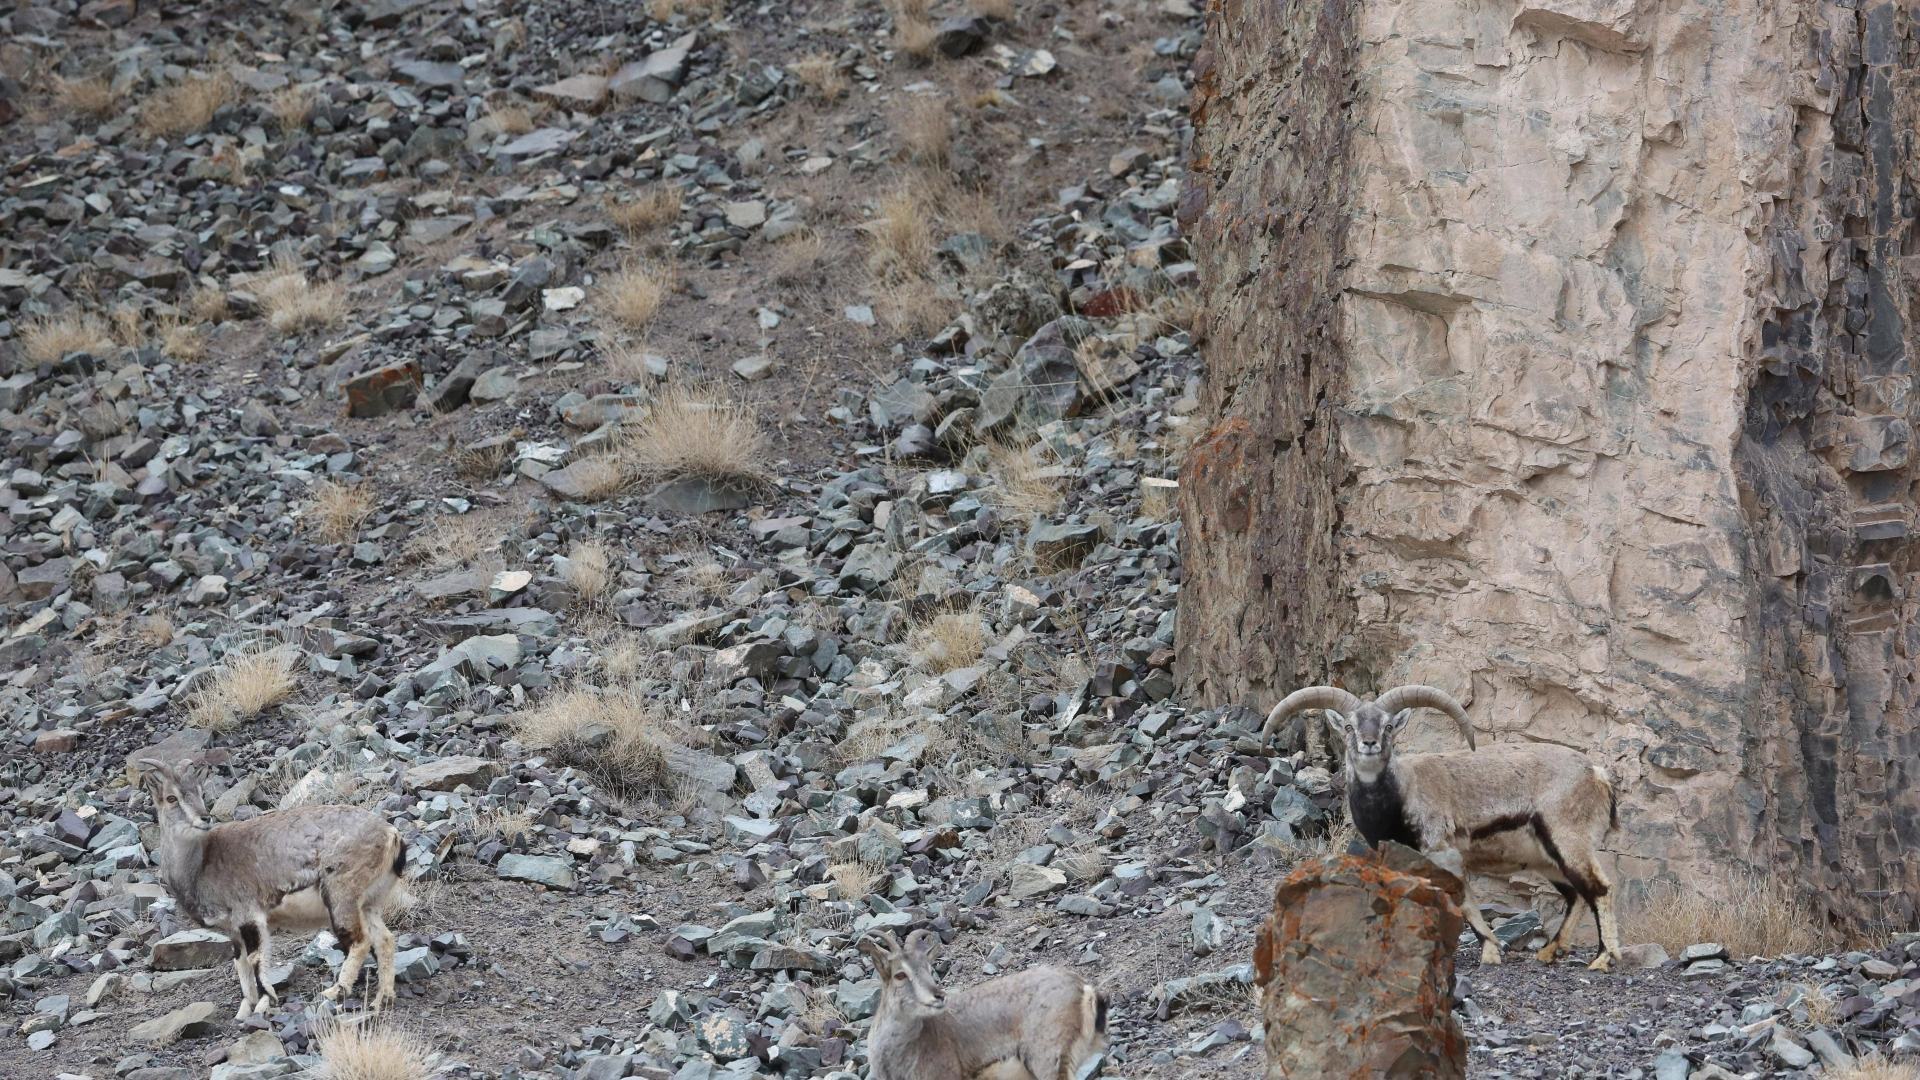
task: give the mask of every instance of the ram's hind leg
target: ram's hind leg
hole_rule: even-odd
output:
[[[356,909],[334,912],[333,933],[346,955],[335,983],[321,995],[333,1001],[343,1000],[350,995],[365,962],[372,944],[367,933],[367,929],[360,917],[360,910]]]
[[[392,1003],[395,997],[395,967],[396,945],[394,936],[385,923],[380,911],[374,908],[363,911],[363,923],[371,939],[379,969],[378,976],[378,990],[371,1003],[371,1008],[377,1011]]]
[[[263,1015],[279,1005],[278,996],[272,986],[269,971],[271,964],[271,932],[267,919],[261,918],[254,924],[258,935],[258,946],[253,951],[251,958],[260,995],[260,999],[253,1009],[257,1015]]]
[[[234,1016],[235,1021],[245,1020],[252,1012],[259,997],[259,992],[254,979],[254,964],[248,944],[248,933],[252,924],[242,926],[231,941],[234,968],[242,991],[243,999]]]
[[[1536,954],[1541,962],[1551,964],[1568,952],[1577,923],[1577,918],[1583,898],[1570,884],[1556,881],[1552,883],[1565,904],[1565,911],[1561,924],[1547,945]]]

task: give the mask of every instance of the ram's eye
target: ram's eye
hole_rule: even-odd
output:
[[[168,796],[165,801],[169,804],[174,804],[178,802],[178,798],[173,796]]]
[[[907,977],[906,973],[902,972],[898,972],[894,976],[895,981],[905,981]]]

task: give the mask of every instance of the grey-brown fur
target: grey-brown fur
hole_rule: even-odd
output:
[[[1615,793],[1606,771],[1575,750],[1550,744],[1502,744],[1479,750],[1395,755],[1392,744],[1415,706],[1428,705],[1449,712],[1468,732],[1464,711],[1448,696],[1432,687],[1400,688],[1369,704],[1335,687],[1311,687],[1287,696],[1269,715],[1268,727],[1300,709],[1325,709],[1345,738],[1349,810],[1357,829],[1373,844],[1392,838],[1440,856],[1458,855],[1466,875],[1503,876],[1532,871],[1552,883],[1567,904],[1567,914],[1554,938],[1537,955],[1549,963],[1567,951],[1582,901],[1593,911],[1602,949],[1590,967],[1607,971],[1620,948],[1611,878],[1602,862],[1602,844],[1615,824]],[[1468,903],[1466,916],[1483,941],[1482,962],[1499,963],[1500,948],[1477,905]]]
[[[871,1080],[1081,1080],[1098,1063],[1106,1046],[1106,999],[1088,982],[1068,970],[1052,966],[1036,967],[948,994],[940,988],[933,966],[939,943],[938,936],[922,929],[909,935],[904,948],[890,935],[862,940],[860,947],[872,960],[883,985],[868,1041]]]
[[[335,1001],[349,993],[370,951],[379,959],[379,989],[370,1006],[377,1009],[393,1001],[394,940],[383,919],[401,881],[405,844],[397,830],[368,810],[340,805],[302,806],[223,824],[208,823],[198,785],[164,762],[143,758],[141,784],[154,798],[159,837],[156,855],[161,875],[181,913],[199,925],[226,933],[234,943],[235,967],[244,997],[235,1018],[264,1012],[278,1001],[267,979],[273,930],[300,932],[330,928],[347,954],[337,981],[322,996]]]

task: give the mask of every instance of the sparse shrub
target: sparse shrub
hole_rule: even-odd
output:
[[[184,362],[198,361],[206,355],[206,346],[203,332],[197,324],[189,323],[176,315],[162,317],[156,329],[156,336],[165,355],[174,360]]]
[[[656,317],[673,285],[670,269],[633,262],[610,275],[599,286],[599,302],[602,312],[618,326],[634,332],[643,329]]]
[[[758,482],[767,476],[768,442],[756,417],[748,407],[723,398],[713,389],[679,386],[660,392],[644,418],[627,429],[617,453],[636,475],[670,478],[696,476],[715,481]]]
[[[26,359],[32,364],[51,364],[72,353],[110,354],[115,348],[112,334],[104,321],[92,314],[72,312],[66,314],[31,320],[26,323],[21,335],[21,348]]]
[[[582,769],[607,791],[621,798],[671,794],[674,779],[668,765],[668,747],[678,741],[677,730],[665,710],[630,686],[601,691],[582,687],[557,692],[537,707],[517,715],[512,723],[519,739],[530,747],[551,751],[561,762]]]
[[[371,514],[373,506],[372,493],[363,485],[349,485],[323,479],[313,485],[303,517],[315,534],[327,543],[347,543],[355,537],[362,522]]]
[[[812,98],[821,102],[830,103],[848,92],[850,85],[849,79],[839,68],[837,59],[830,53],[813,53],[788,65],[788,70]]]
[[[777,283],[790,286],[812,279],[817,275],[826,259],[828,250],[827,241],[815,230],[808,228],[795,231],[774,244],[770,268],[774,279]]]
[[[535,129],[542,107],[517,101],[510,101],[505,103],[488,105],[486,115],[479,120],[479,125],[484,131],[499,135],[516,136],[527,134]]]
[[[1920,1064],[1893,1061],[1876,1052],[1857,1059],[1854,1064],[1827,1067],[1820,1075],[1827,1080],[1920,1080]]]
[[[985,628],[979,612],[971,610],[938,614],[912,627],[909,631],[907,643],[916,665],[931,673],[938,674],[979,663],[984,651],[986,640]]]
[[[230,317],[229,303],[226,292],[218,287],[196,287],[187,299],[187,309],[194,319],[202,323],[218,323],[226,321]]]
[[[150,648],[161,648],[171,643],[176,633],[176,628],[170,619],[164,614],[157,613],[144,616],[136,620],[134,633],[137,640]]]
[[[587,459],[578,465],[572,472],[585,500],[599,501],[610,497],[625,489],[632,481],[628,468],[613,456],[604,455]]]
[[[249,280],[248,284],[258,298],[272,328],[286,334],[330,328],[345,319],[348,313],[347,291],[337,281],[315,282],[293,261],[276,259],[272,267]]]
[[[483,522],[471,517],[444,516],[433,519],[432,523],[409,538],[405,551],[407,557],[437,569],[476,565],[490,556],[497,558],[501,538]]]
[[[315,1033],[318,1051],[322,1059],[320,1072],[324,1080],[425,1080],[433,1072],[433,1056],[430,1045],[419,1036],[388,1025],[340,1020],[321,1026]]]
[[[1820,952],[1838,944],[1837,938],[1821,921],[1815,911],[1799,898],[1788,880],[1732,872],[1717,890],[1663,882],[1654,882],[1645,898],[1626,907],[1622,919],[1629,942],[1655,942],[1677,956],[1687,945],[1709,942],[1724,944],[1735,956],[1774,956]]]
[[[643,342],[619,342],[606,345],[602,353],[609,377],[627,386],[637,386],[651,383],[655,379],[648,367],[648,352]]]
[[[216,733],[231,730],[291,696],[298,684],[293,671],[295,654],[289,648],[261,646],[230,654],[189,702],[188,714],[190,723]]]
[[[1108,861],[1104,853],[1095,848],[1061,854],[1053,864],[1066,873],[1070,881],[1082,885],[1095,885],[1107,875]]]
[[[953,305],[931,280],[917,276],[883,279],[875,285],[875,312],[880,321],[903,338],[921,339],[929,337],[947,324]]]
[[[826,876],[836,887],[842,900],[862,902],[873,894],[875,885],[883,878],[884,869],[864,860],[831,863],[826,870]]]
[[[207,127],[217,112],[234,99],[237,84],[224,72],[213,75],[192,77],[164,87],[150,97],[141,112],[139,126],[145,134],[157,137],[176,137],[200,131]]]
[[[932,57],[937,36],[937,32],[932,23],[924,16],[901,14],[894,19],[893,40],[900,50],[916,61],[924,62]]]
[[[452,462],[456,474],[469,481],[486,481],[498,476],[513,463],[517,450],[517,443],[509,440],[482,440],[478,443],[457,447],[452,454]]]
[[[607,210],[608,220],[631,236],[641,235],[676,222],[682,210],[684,197],[681,188],[671,184],[657,184],[636,198],[608,204]]]

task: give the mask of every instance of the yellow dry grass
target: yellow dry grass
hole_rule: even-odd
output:
[[[226,321],[230,314],[228,297],[224,290],[214,287],[201,286],[194,289],[187,299],[187,310],[196,321],[203,323],[217,323]]]
[[[1724,944],[1736,957],[1815,953],[1839,944],[1835,936],[1794,892],[1790,882],[1773,878],[1733,875],[1717,890],[1703,890],[1696,887],[1657,883],[1646,900],[1631,905],[1622,913],[1623,933],[1630,942],[1655,942],[1676,955],[1688,945],[1711,942]]]
[[[346,290],[339,282],[313,282],[298,264],[290,260],[277,259],[269,269],[251,277],[247,284],[258,298],[270,326],[280,333],[288,334],[327,329],[344,320],[349,310]]]
[[[602,349],[608,375],[617,382],[631,386],[645,385],[653,382],[653,375],[647,366],[648,351],[644,342],[615,342]]]
[[[894,123],[896,135],[908,158],[915,163],[932,169],[944,169],[949,165],[953,136],[951,116],[944,99],[925,96],[914,97],[901,113]]]
[[[285,647],[259,646],[229,655],[203,686],[189,701],[188,722],[214,732],[224,732],[235,728],[291,696],[297,687],[293,651]]]
[[[389,1025],[341,1020],[321,1026],[315,1033],[318,1051],[322,1059],[320,1074],[325,1080],[425,1080],[433,1072],[433,1055],[430,1045],[420,1036]]]
[[[893,39],[895,44],[907,56],[918,62],[925,62],[932,57],[937,36],[937,31],[931,22],[923,16],[901,14],[894,19]]]
[[[611,589],[615,580],[611,554],[607,546],[599,541],[576,542],[566,557],[561,576],[579,603],[589,607],[597,606]]]
[[[237,85],[228,74],[191,77],[164,87],[154,93],[141,110],[139,126],[146,135],[158,137],[177,137],[203,130],[219,110],[234,99]]]
[[[773,246],[770,268],[776,282],[783,285],[792,285],[817,278],[828,256],[829,245],[825,238],[811,228],[803,228],[783,238]]]
[[[314,95],[310,89],[296,84],[291,84],[276,91],[268,98],[267,109],[282,132],[291,132],[305,128],[311,117],[314,107]]]
[[[197,361],[204,358],[207,350],[203,331],[198,324],[188,322],[176,315],[162,317],[156,328],[155,336],[159,341],[162,352],[171,359],[183,362]]]
[[[632,477],[620,461],[611,456],[603,455],[586,460],[572,473],[585,499],[589,501],[599,501],[610,497],[625,489],[632,481]]]
[[[672,274],[670,268],[633,262],[616,271],[603,280],[598,287],[598,305],[602,314],[616,325],[630,331],[643,330],[658,314],[672,288]]]
[[[624,433],[617,454],[635,475],[669,479],[694,476],[711,480],[756,483],[767,478],[769,450],[767,437],[752,409],[724,397],[717,387],[677,386],[657,394],[646,416]]]
[[[910,187],[903,186],[883,196],[877,205],[874,217],[860,226],[870,237],[869,268],[878,276],[906,277],[925,275],[933,257],[932,214]]]
[[[928,278],[917,276],[883,278],[874,284],[874,308],[878,319],[901,337],[918,339],[928,337],[945,326],[950,318],[954,303]]]
[[[630,686],[603,690],[579,687],[556,692],[536,707],[516,715],[512,723],[517,737],[530,748],[551,751],[558,760],[587,772],[605,789],[620,798],[667,794],[673,790],[672,775],[668,767],[668,748],[677,741],[678,729],[667,712]]]
[[[372,492],[363,485],[351,485],[323,479],[312,486],[302,517],[308,528],[323,541],[330,543],[345,543],[354,539],[361,524],[373,511]]]
[[[33,364],[51,364],[72,353],[81,352],[106,355],[114,350],[115,345],[111,330],[97,315],[75,312],[28,320],[21,334],[21,350],[26,359]]]
[[[1055,513],[1063,502],[1064,492],[1060,478],[1053,475],[1039,459],[1039,446],[1023,446],[991,440],[988,445],[988,470],[995,482],[983,494],[988,501],[1007,514],[1023,517],[1042,517]]]
[[[979,663],[986,645],[986,633],[983,621],[978,611],[962,611],[938,614],[911,627],[907,637],[907,644],[915,665],[930,673],[939,674]]]
[[[122,95],[107,76],[97,76],[70,81],[56,76],[53,83],[53,92],[59,107],[66,111],[98,120],[115,115],[119,110]]]
[[[1827,1067],[1820,1075],[1827,1080],[1920,1080],[1920,1064],[1893,1061],[1875,1053],[1864,1056],[1851,1065]]]
[[[788,65],[788,70],[805,90],[810,98],[823,103],[830,103],[847,93],[850,88],[850,80],[840,69],[835,55],[823,52],[811,54]]]
[[[683,206],[684,196],[680,187],[670,184],[656,184],[635,198],[609,203],[606,208],[608,220],[631,236],[639,236],[677,221]]]
[[[693,19],[713,19],[724,13],[727,0],[648,0],[647,11],[655,21],[666,22],[678,15]]]
[[[884,870],[864,860],[834,862],[826,868],[825,875],[835,886],[842,900],[861,902],[873,895],[874,887],[882,878]]]
[[[1017,15],[1014,0],[972,0],[971,6],[974,13],[983,17],[1009,22],[1016,21]]]
[[[487,112],[476,125],[485,133],[512,136],[524,135],[534,130],[544,110],[543,106],[517,101],[507,101],[487,105]]]
[[[430,525],[411,536],[405,549],[405,556],[435,569],[477,566],[484,560],[497,560],[501,539],[497,532],[480,518],[461,516],[443,516],[434,519]]]
[[[134,638],[150,648],[159,648],[171,643],[176,633],[176,628],[170,619],[164,614],[154,614],[140,617],[135,623]]]

